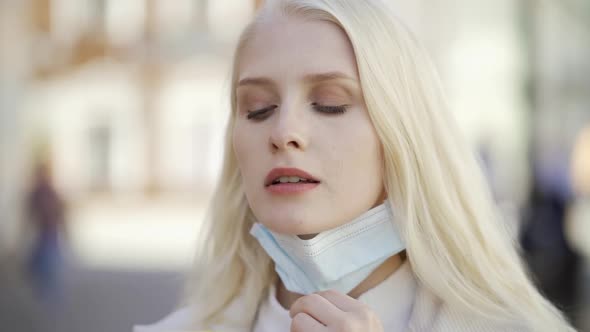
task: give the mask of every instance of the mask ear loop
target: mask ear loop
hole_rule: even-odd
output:
[[[392,210],[394,220],[400,216],[396,216],[395,211],[395,205],[391,201],[387,192],[385,181],[385,176],[383,176],[383,189],[385,196],[385,198],[383,202],[388,201],[389,204]],[[407,261],[405,260],[408,260],[407,249],[405,248],[400,252],[398,254],[402,262],[402,263]],[[381,168],[384,175],[385,173],[384,166],[383,162]],[[394,224],[394,226],[397,230],[399,233],[399,228],[398,226]],[[401,232],[398,236],[402,236]]]
[[[380,145],[380,150],[381,164],[380,168],[382,181],[383,191],[380,197],[381,204],[388,201],[394,215],[395,220],[394,204],[390,199],[386,184],[385,163],[384,152],[383,147],[384,146]],[[403,262],[404,262],[408,259],[407,250],[405,248],[398,254]],[[393,225],[398,229],[397,225]]]
[[[389,197],[386,186],[385,175],[385,164],[383,147],[381,145],[380,148],[380,157],[381,161],[380,166],[380,171],[382,187],[382,191],[379,197],[378,203],[381,204],[385,203],[385,201],[389,199]]]

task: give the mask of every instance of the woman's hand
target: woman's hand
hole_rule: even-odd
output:
[[[291,332],[314,332],[318,331],[343,332],[383,332],[383,328],[380,320],[374,312],[363,303],[347,295],[332,290],[328,290],[301,297],[292,304],[290,311],[290,315],[292,319],[291,328]]]

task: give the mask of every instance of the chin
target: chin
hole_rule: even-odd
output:
[[[302,213],[294,212],[290,213],[282,211],[276,211],[270,212],[266,214],[265,213],[263,218],[258,221],[268,228],[278,233],[284,234],[297,235],[312,234],[319,233],[318,226],[320,226],[317,222],[308,218]]]

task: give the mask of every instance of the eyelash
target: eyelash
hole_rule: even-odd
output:
[[[278,107],[277,105],[272,105],[258,110],[252,111],[248,111],[247,117],[248,119],[259,120],[266,118],[266,114],[267,114],[272,111]]]
[[[317,103],[311,103],[312,107],[318,111],[325,113],[332,113],[330,114],[339,113],[344,113],[350,105],[341,105],[335,106],[321,105]]]
[[[321,105],[317,103],[312,103],[311,105],[316,111],[324,113],[333,114],[340,114],[345,112],[350,105],[341,105],[335,106]],[[252,111],[248,111],[247,118],[250,120],[262,120],[266,118],[268,113],[274,110],[279,106],[276,105],[272,105],[258,110]]]

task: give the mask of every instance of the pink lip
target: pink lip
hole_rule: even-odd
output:
[[[308,173],[302,170],[295,168],[275,168],[270,171],[266,177],[264,182],[266,190],[272,193],[277,194],[292,194],[304,192],[313,189],[319,185],[320,181],[318,180]],[[272,186],[272,182],[276,179],[282,176],[296,176],[310,180],[316,181],[318,183],[281,183],[273,185]]]
[[[266,189],[270,192],[276,194],[294,194],[304,192],[312,189],[318,186],[320,183],[283,183],[267,186]]]

